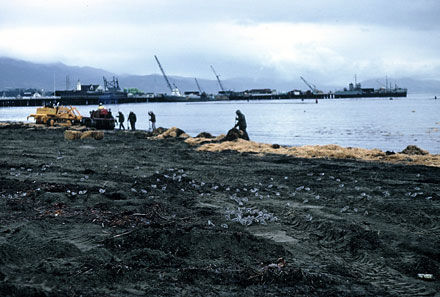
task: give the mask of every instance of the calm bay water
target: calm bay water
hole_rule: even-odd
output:
[[[130,111],[136,112],[137,118],[136,129],[148,130],[149,126],[147,111],[153,110],[157,117],[157,127],[179,127],[191,136],[195,136],[201,132],[208,132],[214,135],[225,134],[234,124],[235,112],[238,108],[245,114],[248,126],[248,132],[251,140],[261,142],[295,146],[310,145],[336,144],[347,147],[377,148],[382,150],[401,151],[410,143],[436,154],[440,154],[440,99],[436,100],[430,95],[409,95],[409,98],[375,98],[320,100],[318,104],[311,100],[242,101],[195,103],[146,103],[115,105],[107,105],[115,115],[120,110],[127,118]],[[35,112],[36,107],[15,107],[13,108],[0,108],[0,121],[25,121],[28,115]],[[90,111],[98,106],[76,106],[82,115],[88,115]]]

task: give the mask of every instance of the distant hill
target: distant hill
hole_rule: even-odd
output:
[[[82,67],[70,66],[60,63],[43,64],[30,62],[8,58],[0,58],[0,89],[13,88],[35,88],[53,91],[54,85],[54,76],[56,89],[64,89],[66,85],[66,76],[68,75],[70,79],[70,86],[73,88],[79,78],[85,84],[93,83],[96,84],[102,84],[102,76],[113,76],[110,72],[103,70],[90,67]]]
[[[139,75],[118,75],[105,70],[89,67],[84,67],[70,66],[60,63],[42,64],[7,58],[0,58],[0,90],[11,88],[32,88],[43,89],[49,91],[53,91],[55,77],[55,89],[60,90],[66,88],[66,76],[69,76],[70,85],[70,89],[75,87],[78,79],[84,84],[99,84],[103,85],[103,76],[110,80],[114,75],[118,77],[119,83],[121,88],[137,88],[147,92],[169,92],[166,82],[161,74]],[[255,88],[268,88],[280,90],[290,90],[296,87],[287,82],[278,82],[267,79],[261,79],[257,80],[246,78],[238,78],[221,81],[226,89],[238,91]],[[174,76],[169,76],[170,82],[177,85],[182,92],[187,91],[199,91],[194,78]],[[209,93],[217,93],[220,89],[219,85],[216,79],[205,79],[197,78],[202,91]]]
[[[84,84],[98,84],[103,85],[103,76],[110,80],[113,76],[118,76],[120,88],[137,88],[146,92],[164,93],[169,91],[164,79],[161,74],[139,75],[119,75],[105,70],[89,67],[70,66],[60,63],[45,64],[0,57],[0,90],[11,88],[32,88],[43,89],[47,91],[53,91],[55,77],[55,88],[59,90],[66,89],[66,75],[70,79],[70,90],[75,87],[78,79]],[[237,91],[268,88],[280,91],[288,91],[294,89],[307,90],[307,86],[299,80],[299,76],[291,81],[282,81],[269,78],[264,79],[242,78],[226,79],[221,81],[226,89]],[[408,78],[402,78],[392,82],[401,87],[406,87],[410,93],[440,94],[440,81],[434,80],[420,80]],[[171,83],[177,85],[182,92],[198,90],[194,78],[174,76],[169,76]],[[216,79],[205,79],[197,78],[202,90],[208,93],[216,93],[221,89]],[[377,80],[385,84],[384,78],[361,81],[363,87],[372,87],[377,88],[381,86]],[[320,84],[316,82],[317,87],[325,92],[341,89],[348,86],[349,82],[344,86],[339,86]]]

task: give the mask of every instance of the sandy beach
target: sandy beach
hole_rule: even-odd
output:
[[[144,131],[104,131],[102,137],[66,140],[66,129],[19,123],[1,123],[0,128],[0,296],[171,296],[182,295],[205,296],[437,296],[440,289],[440,157],[414,147],[405,153],[326,146],[285,147],[241,140],[220,142],[220,138],[190,137],[177,129],[161,130],[153,135]]]

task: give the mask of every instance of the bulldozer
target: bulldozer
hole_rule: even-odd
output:
[[[66,126],[79,125],[83,118],[79,112],[75,107],[69,106],[46,106],[42,107],[38,107],[36,113],[28,116],[27,119],[33,117],[37,124],[46,124],[52,126],[57,125]]]

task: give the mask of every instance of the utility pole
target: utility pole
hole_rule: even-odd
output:
[[[70,88],[70,79],[68,74],[66,77],[66,90],[69,90]]]

